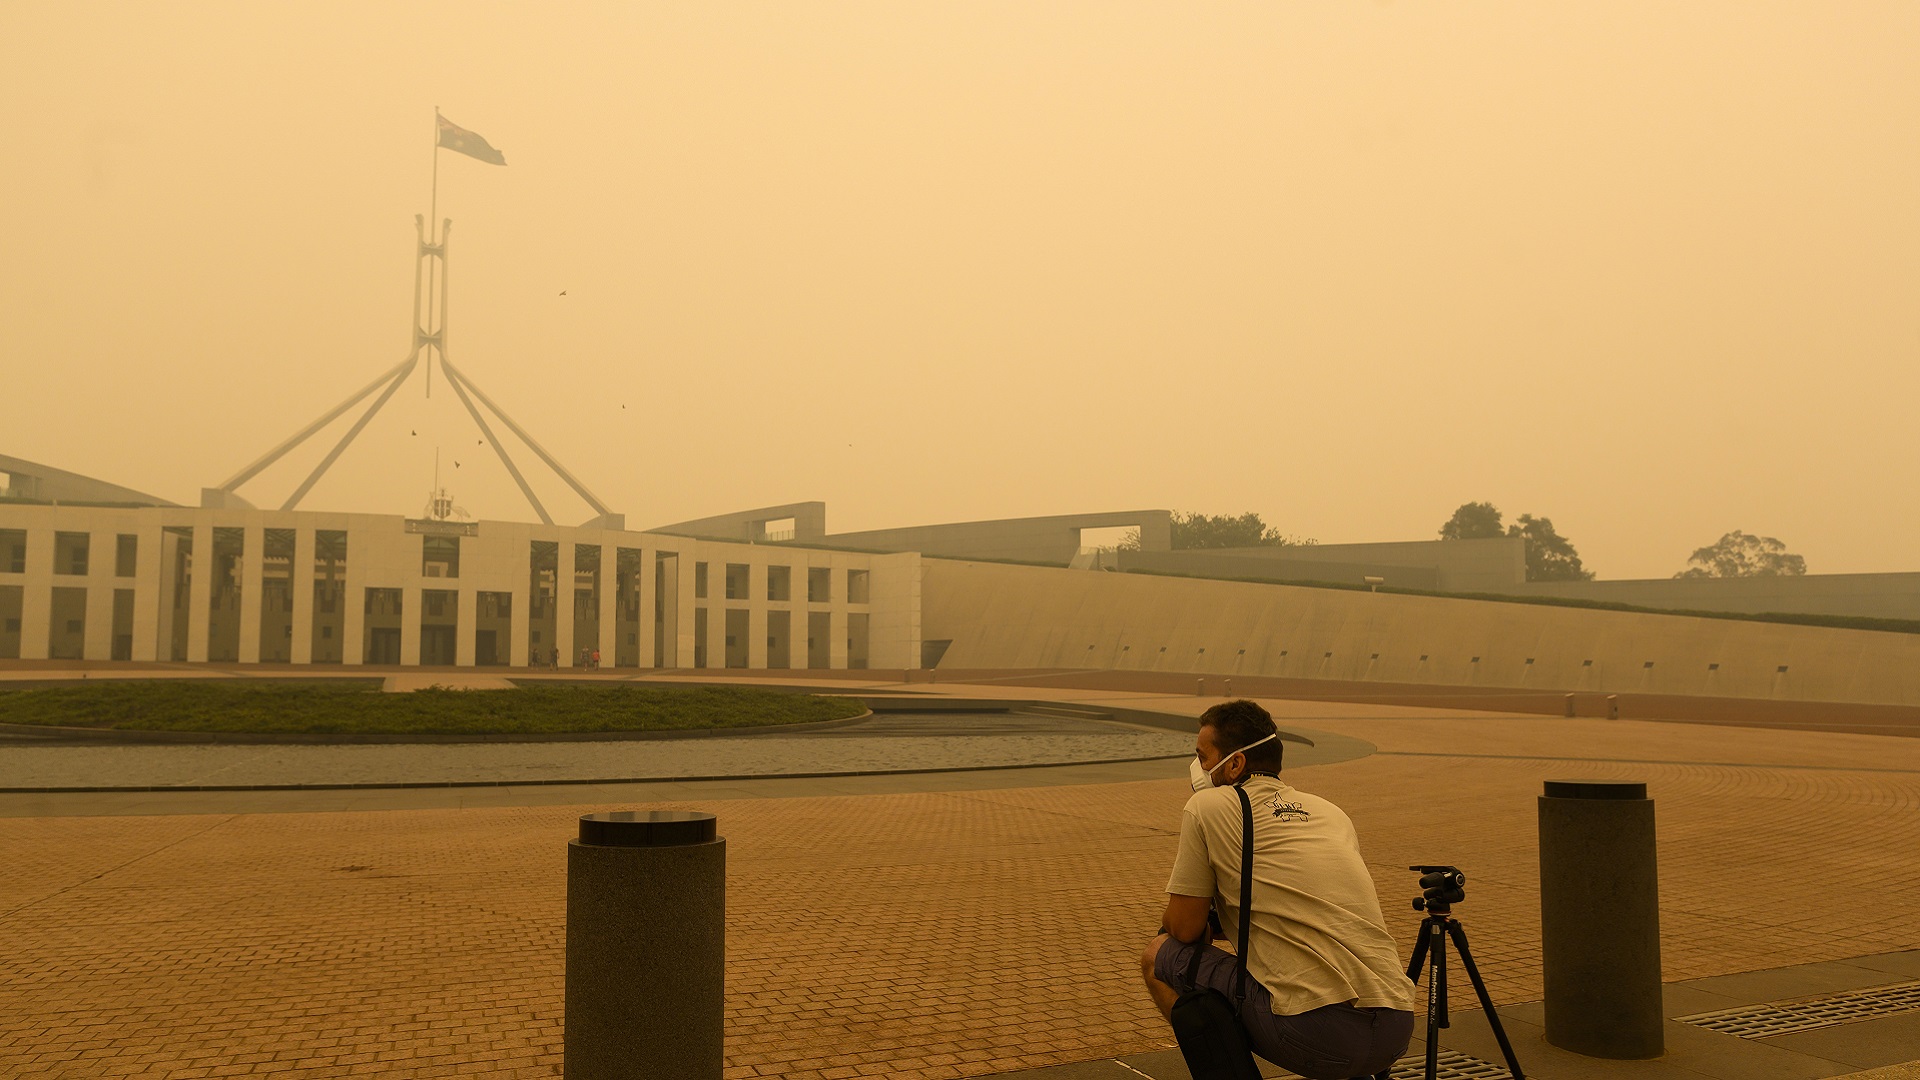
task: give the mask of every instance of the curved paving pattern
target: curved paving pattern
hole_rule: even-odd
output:
[[[1019,713],[949,714],[920,715],[882,714],[849,726],[789,735],[765,733],[640,741],[378,745],[238,744],[9,746],[0,757],[0,789],[333,786],[595,782],[615,780],[809,776],[997,768],[1177,757],[1191,753],[1192,735],[1078,718]]]

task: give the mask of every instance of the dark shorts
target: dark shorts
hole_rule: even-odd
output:
[[[1382,1072],[1406,1051],[1414,1025],[1413,1012],[1337,1004],[1290,1016],[1273,1015],[1271,993],[1250,976],[1240,1018],[1255,1052],[1273,1063],[1313,1080],[1339,1080]],[[1159,951],[1154,964],[1155,977],[1183,992],[1188,989],[1186,972],[1196,946],[1169,938]],[[1201,985],[1217,989],[1233,1000],[1236,965],[1233,955],[1209,944],[1202,956],[1198,978]]]

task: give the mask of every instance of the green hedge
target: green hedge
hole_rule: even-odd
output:
[[[361,685],[263,684],[239,680],[103,680],[89,685],[0,691],[0,723],[117,729],[279,734],[514,734],[680,730],[768,726],[840,719],[859,715],[867,709],[860,700],[732,687],[621,686],[616,688],[531,686],[507,690],[453,690],[436,688],[406,693],[384,693]]]

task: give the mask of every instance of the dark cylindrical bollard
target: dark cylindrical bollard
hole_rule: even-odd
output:
[[[581,816],[578,839],[569,842],[563,1075],[569,1080],[720,1080],[723,1073],[723,1002],[725,931],[725,845],[712,814],[686,811],[625,811]]]
[[[1546,1039],[1554,1045],[1589,1056],[1618,1059],[1650,1058],[1663,1053],[1663,1019],[1654,805],[1642,783],[1599,780],[1548,780],[1538,805]]]

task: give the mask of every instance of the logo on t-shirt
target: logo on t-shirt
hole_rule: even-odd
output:
[[[1276,795],[1267,803],[1272,809],[1272,816],[1284,821],[1295,822],[1304,822],[1310,820],[1310,814],[1302,804],[1295,802],[1283,801],[1280,796]]]

